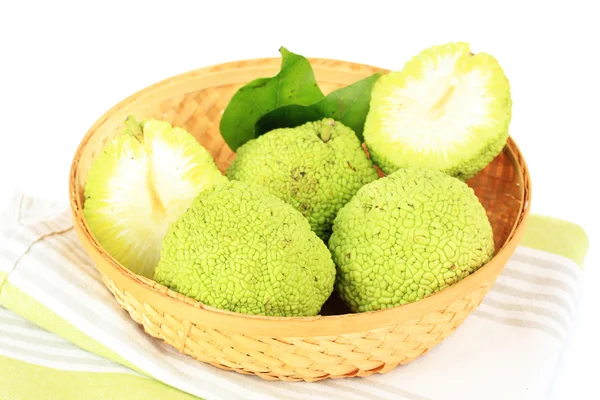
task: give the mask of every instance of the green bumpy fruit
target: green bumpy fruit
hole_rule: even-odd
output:
[[[238,149],[236,157],[226,174],[229,179],[265,186],[275,195],[290,204],[307,218],[314,232],[325,241],[329,237],[333,220],[341,207],[348,202],[360,187],[378,178],[377,171],[361,146],[360,142],[353,131],[339,122],[327,118],[319,121],[309,122],[296,128],[282,128],[276,129],[246,143]]]
[[[425,169],[400,169],[395,173],[362,187],[349,203],[341,209],[335,220],[329,246],[337,267],[336,289],[342,300],[356,313],[393,307],[422,299],[459,281],[479,268],[491,259],[494,253],[493,232],[485,210],[472,190],[466,183],[438,171]]]
[[[379,79],[372,90],[370,108],[365,122],[364,133],[365,142],[376,165],[389,174],[400,168],[427,168],[439,170],[462,180],[468,180],[490,163],[503,149],[507,141],[512,112],[512,103],[509,82],[497,60],[490,55],[484,53],[472,54],[468,43],[450,43],[445,45],[428,48],[409,61],[401,71],[390,72]]]
[[[227,180],[217,167],[210,153],[196,141],[194,137],[182,128],[172,126],[168,122],[152,119],[138,122],[132,115],[125,120],[125,129],[104,147],[92,163],[85,185],[84,217],[93,235],[107,252],[126,268],[137,274],[151,278],[158,262],[162,242],[169,226],[180,217],[200,191]]]
[[[335,276],[335,267],[325,244],[312,232],[306,219],[290,205],[271,194],[263,187],[235,181],[230,181],[200,193],[186,212],[170,229],[164,240],[161,256],[154,278],[157,282],[204,304],[217,308],[240,313],[273,316],[313,316],[318,314],[323,304],[332,293]]]

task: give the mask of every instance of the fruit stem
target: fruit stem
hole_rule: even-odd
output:
[[[129,115],[126,119],[124,123],[126,127],[135,138],[141,143],[143,142],[143,131],[140,123],[131,115]]]
[[[326,119],[322,121],[322,123],[320,133],[320,137],[323,142],[328,142],[330,138],[334,128],[336,125],[335,121],[332,119]]]

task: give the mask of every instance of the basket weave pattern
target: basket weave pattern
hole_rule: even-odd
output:
[[[197,70],[166,80],[141,91],[120,103],[98,120],[83,140],[75,156],[71,173],[70,192],[75,226],[82,243],[102,274],[105,283],[118,302],[147,333],[163,340],[183,353],[221,368],[273,380],[310,381],[384,373],[401,364],[406,364],[428,351],[453,332],[481,302],[517,245],[529,207],[530,185],[527,168],[514,142],[510,139],[503,153],[483,171],[468,182],[486,209],[495,234],[496,256],[489,264],[457,284],[416,303],[371,313],[345,315],[334,307],[332,315],[309,318],[284,318],[245,316],[208,307],[168,289],[148,279],[134,275],[114,261],[92,237],[82,216],[83,189],[88,170],[94,157],[122,128],[122,122],[129,113],[141,118],[153,117],[166,120],[189,131],[211,152],[222,172],[236,156],[220,137],[219,126],[221,114],[231,97],[240,86],[255,78],[275,75],[281,59],[262,59],[235,62]],[[310,59],[324,94],[381,70],[374,67],[332,60]]]
[[[421,317],[376,329],[332,336],[294,337],[251,336],[226,332],[192,324],[166,312],[159,312],[149,305],[141,303],[134,297],[118,288],[111,280],[105,277],[105,282],[121,306],[127,310],[135,321],[141,324],[150,335],[162,339],[183,353],[221,368],[248,374],[255,374],[265,379],[278,379],[290,381],[316,381],[327,377],[335,378],[357,376],[367,376],[377,372],[384,373],[401,364],[406,364],[428,351],[454,331],[481,302],[492,282],[476,289],[443,309],[426,314]]]

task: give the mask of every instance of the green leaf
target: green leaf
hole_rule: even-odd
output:
[[[276,109],[266,114],[257,121],[256,126],[256,137],[278,128],[282,128],[295,127],[311,121],[317,121],[323,118],[320,112],[310,106],[294,105],[288,105]]]
[[[312,106],[316,110],[324,117],[330,117],[353,129],[361,142],[364,139],[362,135],[365,121],[369,110],[372,88],[381,75],[381,73],[375,73],[375,74],[356,82],[346,87],[341,88],[331,93],[325,98]]]
[[[311,65],[305,57],[295,54],[281,46],[282,64],[278,74],[270,78],[259,78],[245,85],[236,92],[225,109],[220,124],[220,130],[224,140],[233,151],[246,142],[256,137],[255,126],[257,121],[265,114],[279,107],[293,104],[302,105],[309,105],[321,100],[324,96],[317,84]]]
[[[313,104],[306,106],[294,104],[280,107],[269,112],[260,118],[256,124],[256,137],[274,129],[286,127],[295,127],[311,121],[319,120],[326,117],[330,117],[351,128],[362,142],[363,138],[362,134],[369,107],[373,86],[382,73],[376,73],[368,77],[332,92],[328,96]]]

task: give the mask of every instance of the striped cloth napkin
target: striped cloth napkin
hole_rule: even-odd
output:
[[[546,397],[576,310],[580,270],[588,244],[586,234],[575,224],[540,216],[532,216],[522,242],[482,304],[455,333],[431,351],[407,366],[399,367],[387,374],[360,379],[328,380],[316,383],[267,382],[255,377],[224,371],[196,361],[148,335],[119,308],[79,243],[67,207],[19,195],[15,197],[0,226],[0,400],[45,399],[61,400],[86,399],[207,399],[340,399],[431,399],[541,399]]]

